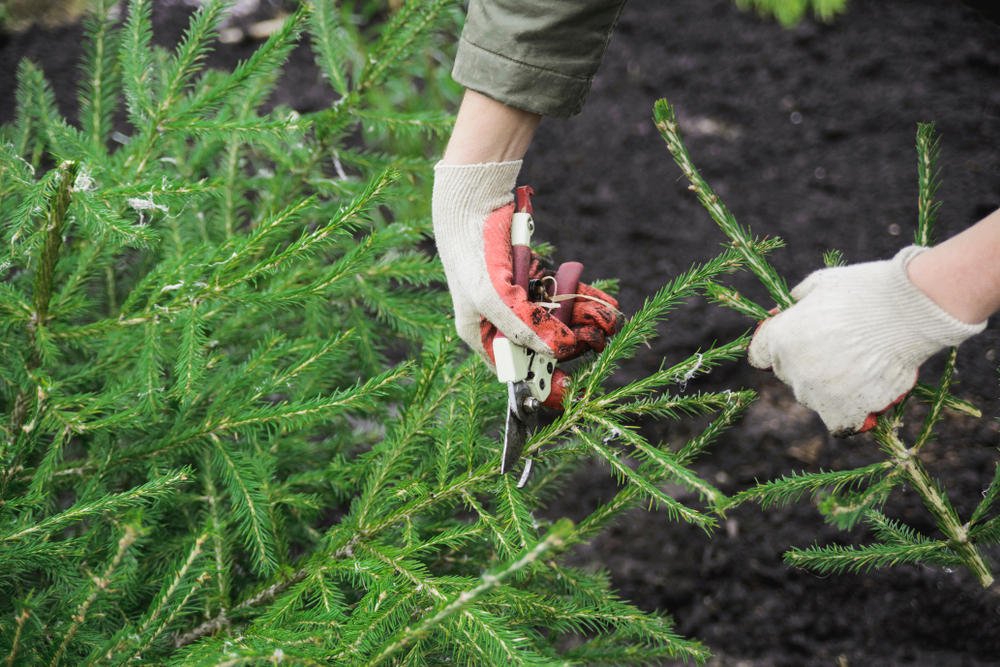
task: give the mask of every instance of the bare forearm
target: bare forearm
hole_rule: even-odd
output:
[[[515,161],[523,158],[529,146],[540,120],[540,115],[504,105],[474,91],[467,90],[463,99],[452,135],[442,160],[443,164],[460,165]]]
[[[975,324],[985,320],[1000,308],[1000,209],[963,232],[913,259],[908,266],[908,276],[913,284],[943,309],[960,321]]]

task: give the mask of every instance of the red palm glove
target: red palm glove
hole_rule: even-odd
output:
[[[515,208],[513,203],[496,210],[485,220],[483,231],[486,266],[491,284],[503,303],[551,349],[552,356],[561,361],[572,359],[591,349],[599,352],[605,348],[608,338],[615,333],[618,325],[618,302],[605,293],[581,282],[574,293],[588,298],[576,297],[568,324],[564,324],[555,317],[554,311],[530,300],[525,290],[514,283],[513,268],[513,249],[511,241],[511,223]],[[568,376],[557,368],[552,378],[551,393],[542,405],[550,408],[562,409],[565,383]],[[481,318],[480,330],[483,346],[494,364],[493,341],[499,331],[487,318]],[[538,259],[532,255],[529,277],[538,280],[547,274],[539,269]]]

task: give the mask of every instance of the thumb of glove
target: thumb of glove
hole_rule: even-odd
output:
[[[748,360],[751,365],[758,369],[768,371],[772,370],[773,364],[769,342],[768,324],[772,318],[768,318],[760,323],[752,338],[751,342],[748,348]]]

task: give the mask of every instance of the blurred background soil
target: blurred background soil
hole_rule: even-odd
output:
[[[1000,28],[961,3],[926,0],[850,0],[847,13],[828,26],[810,20],[791,30],[738,10],[732,0],[629,0],[583,114],[570,121],[543,120],[522,172],[521,183],[533,185],[540,236],[558,247],[558,260],[577,259],[587,266],[584,278],[619,277],[621,305],[627,314],[680,271],[718,255],[724,236],[697,202],[651,122],[653,102],[664,96],[675,106],[692,160],[738,220],[761,236],[781,236],[788,244],[771,259],[792,286],[821,264],[824,250],[840,249],[849,263],[887,258],[912,240],[917,214],[916,123],[935,121],[941,137],[942,206],[936,238],[952,236],[1000,206]],[[820,576],[785,566],[781,555],[791,546],[864,543],[871,538],[863,527],[847,533],[826,525],[811,501],[803,502],[764,510],[748,505],[731,512],[713,538],[656,512],[631,511],[613,530],[573,554],[574,563],[607,568],[622,596],[646,610],[668,609],[683,634],[702,639],[714,652],[713,666],[1000,666],[1000,583],[984,591],[964,568],[952,572],[908,565],[860,574]],[[688,392],[754,388],[762,397],[695,467],[728,494],[794,471],[840,470],[881,459],[870,436],[831,440],[816,415],[796,404],[785,386],[741,361],[727,364],[686,386]],[[961,347],[955,393],[982,408],[982,420],[949,414],[937,440],[922,451],[927,468],[943,482],[960,515],[968,517],[992,478],[998,457],[1000,329],[994,324]],[[25,55],[42,64],[65,113],[73,118],[80,27],[72,24],[3,35],[0,53],[0,122],[13,118],[16,64]],[[717,342],[734,340],[754,323],[696,297],[675,312],[656,339],[615,376],[624,384]],[[305,45],[295,50],[272,102],[309,112],[333,101]],[[614,495],[618,485],[608,468],[586,465],[549,513],[580,519]],[[182,0],[161,0],[153,7],[157,42],[169,47],[180,37],[192,8]],[[886,513],[929,535],[938,535],[917,494],[902,488],[886,506]],[[694,420],[640,424],[652,442],[682,443],[705,424]],[[236,42],[220,45],[208,66],[230,67],[259,45],[230,32]],[[242,30],[274,16],[275,6],[248,2],[228,26]],[[748,275],[736,274],[729,284],[770,308],[764,290]],[[940,356],[924,365],[921,379],[936,385],[943,364]],[[1000,548],[986,554],[1000,568]]]

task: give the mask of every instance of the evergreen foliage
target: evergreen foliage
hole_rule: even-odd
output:
[[[231,72],[206,71],[202,64],[229,3],[209,0],[193,15],[186,36],[171,53],[151,45],[150,0],[130,0],[124,22],[110,18],[111,0],[97,0],[88,23],[78,123],[62,118],[44,74],[28,60],[20,65],[16,122],[0,130],[0,403],[0,659],[11,665],[237,664],[290,662],[308,664],[654,664],[666,656],[703,663],[709,654],[701,644],[677,635],[668,616],[641,612],[614,595],[606,575],[565,566],[559,556],[639,504],[661,507],[673,517],[711,530],[727,499],[689,466],[754,398],[750,391],[686,395],[674,388],[743,351],[748,339],[712,347],[626,386],[606,390],[604,382],[680,302],[753,258],[758,263],[776,244],[751,242],[683,273],[654,294],[601,354],[578,362],[566,411],[537,432],[524,450],[537,469],[525,488],[498,474],[505,388],[452,338],[447,295],[428,286],[444,279],[439,263],[419,249],[429,234],[426,138],[447,132],[447,58],[431,48],[460,16],[452,0],[413,0],[369,27],[331,0],[306,2],[250,58]],[[308,33],[326,79],[339,98],[330,108],[304,117],[284,108],[261,112],[283,61],[302,33]],[[538,518],[577,464],[596,456],[623,481],[619,494],[576,525]],[[710,416],[708,428],[678,449],[648,441],[635,427],[637,417],[676,419],[693,414]],[[689,507],[663,491],[664,483],[683,484],[703,500]]]
[[[817,19],[826,22],[831,22],[837,15],[842,13],[846,10],[847,0],[736,0],[737,5],[744,10],[754,10],[762,16],[768,17],[772,16],[787,28],[793,27],[801,21],[811,9]]]
[[[993,582],[991,568],[978,547],[998,542],[1000,519],[997,514],[1000,491],[1000,468],[984,497],[967,521],[963,521],[949,501],[943,486],[930,475],[918,455],[922,447],[935,436],[934,430],[946,406],[965,415],[982,416],[974,406],[950,394],[957,350],[952,347],[938,388],[919,382],[897,406],[880,418],[873,433],[887,460],[854,470],[796,474],[760,484],[736,495],[719,507],[723,510],[753,499],[767,505],[793,502],[805,495],[823,494],[819,507],[827,520],[845,530],[864,520],[873,528],[875,543],[858,547],[831,546],[789,550],[784,559],[790,564],[826,572],[854,571],[906,562],[943,566],[965,565],[985,588]],[[653,109],[656,123],[670,151],[702,203],[782,309],[794,304],[786,285],[763,256],[756,251],[750,230],[741,227],[697,172],[679,136],[674,112],[666,100],[660,100]],[[939,175],[935,165],[939,150],[933,124],[919,124],[917,137],[919,198],[919,214],[915,243],[929,246],[939,203],[934,201]],[[936,540],[888,519],[879,512],[892,490],[906,482],[916,490],[933,517],[942,537]],[[764,308],[745,299],[731,288],[712,284],[710,291],[717,302],[759,320],[769,316]],[[923,426],[912,445],[905,444],[900,428],[910,407],[918,400],[931,405]],[[824,258],[827,267],[843,263],[839,252],[831,251]]]

